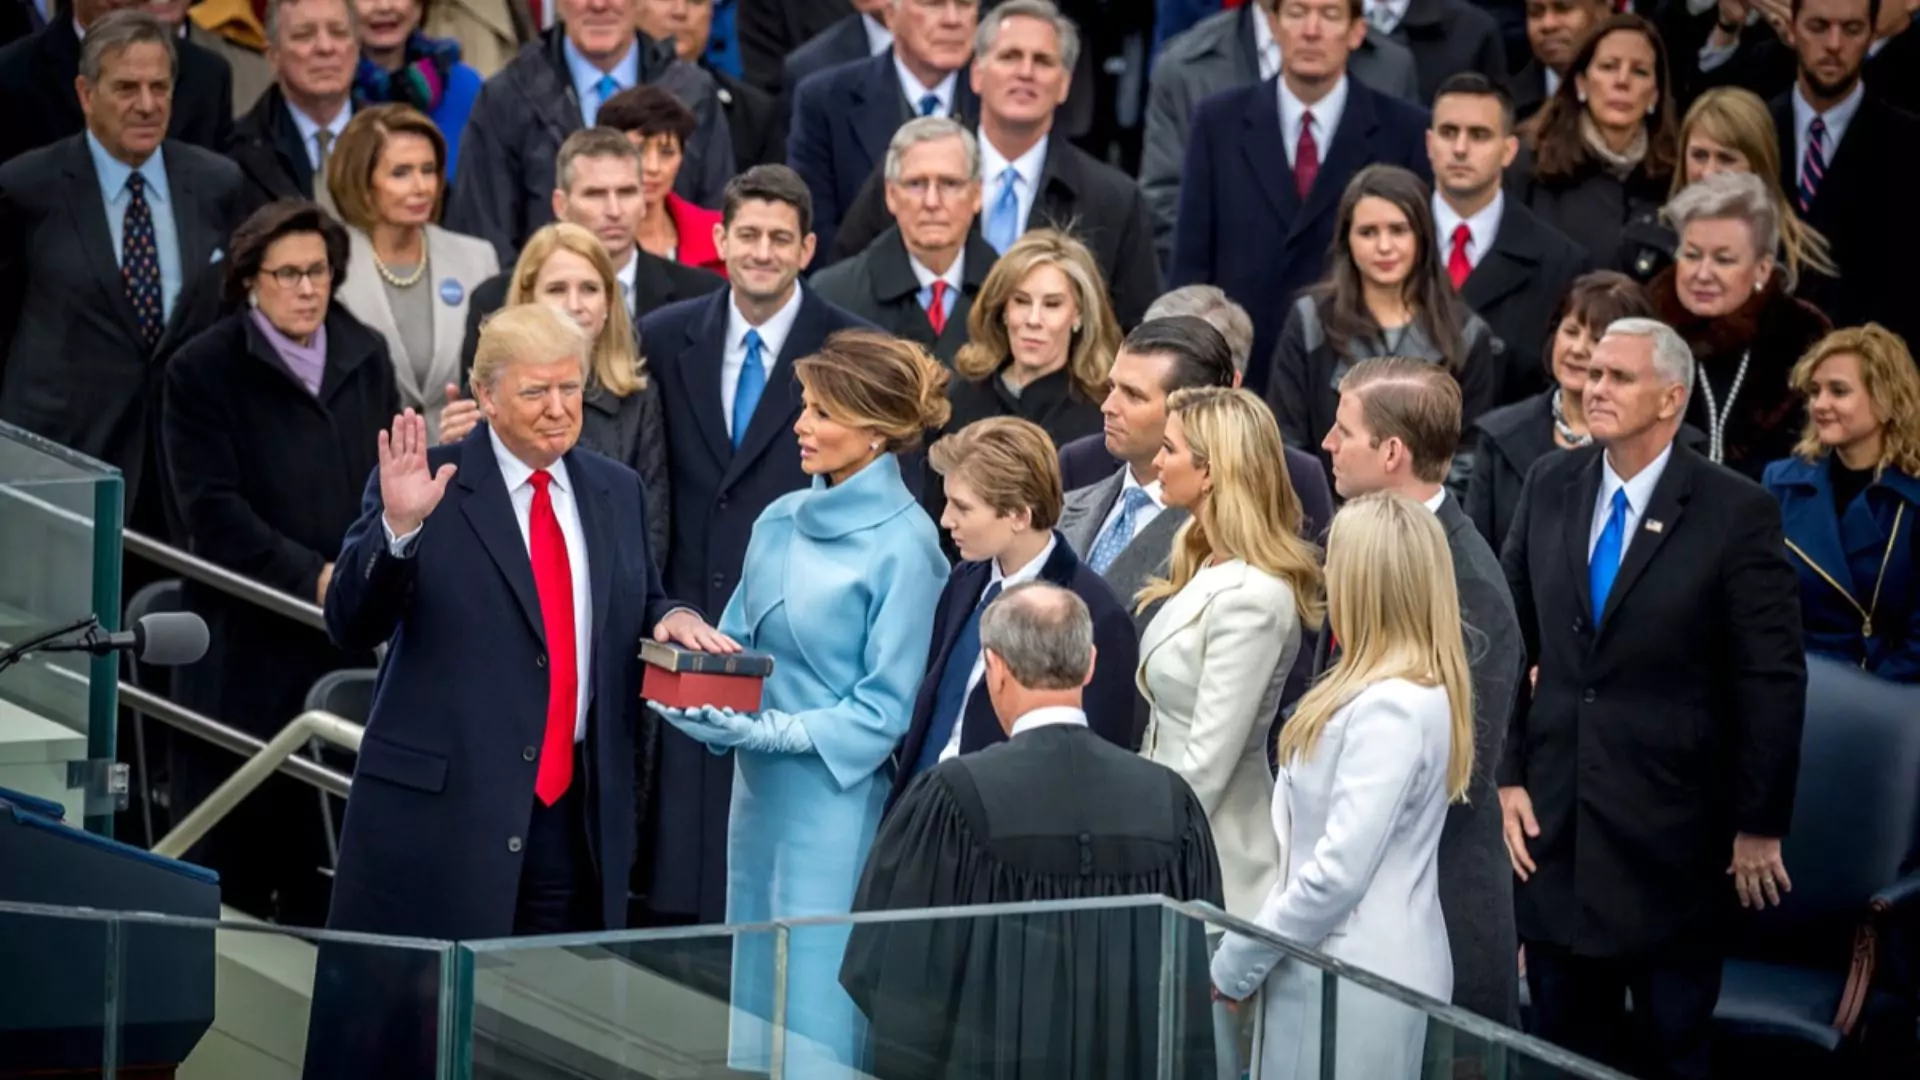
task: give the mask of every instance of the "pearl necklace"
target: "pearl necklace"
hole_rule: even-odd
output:
[[[422,241],[422,256],[419,264],[409,276],[403,278],[393,273],[380,258],[377,253],[370,253],[377,272],[389,285],[401,289],[409,288],[418,283],[424,278],[428,267],[428,254],[424,237]]]

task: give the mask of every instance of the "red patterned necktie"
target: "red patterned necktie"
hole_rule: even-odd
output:
[[[133,172],[127,180],[128,201],[123,220],[121,271],[127,295],[136,315],[143,340],[149,348],[158,341],[164,322],[161,278],[151,207],[145,195],[145,179],[141,173]]]
[[[531,561],[547,642],[547,666],[550,680],[545,731],[534,792],[544,805],[552,806],[567,790],[572,779],[574,735],[577,711],[578,685],[573,588],[570,561],[550,493],[551,475],[542,469],[531,474],[534,491],[529,527]]]
[[[1301,127],[1293,169],[1298,197],[1305,201],[1313,186],[1320,166],[1318,146],[1313,134],[1314,118],[1310,110],[1302,114]]]
[[[1467,249],[1472,237],[1470,227],[1463,221],[1457,226],[1452,235],[1452,246],[1447,265],[1448,275],[1456,291],[1463,288],[1472,271],[1472,265],[1468,258]]]
[[[936,279],[931,285],[932,296],[927,311],[928,318],[936,337],[943,334],[947,321],[945,299],[949,286],[944,280]]]

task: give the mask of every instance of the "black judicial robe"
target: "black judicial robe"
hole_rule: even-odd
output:
[[[847,950],[840,981],[870,1021],[872,1075],[888,1080],[991,1078],[998,1080],[1121,1080],[1156,1076],[1162,998],[1174,1002],[1176,1077],[1215,1078],[1207,950],[1202,924],[1147,902],[1099,910],[857,924]],[[1011,741],[942,763],[915,781],[881,825],[854,901],[855,912],[1127,896],[1222,902],[1221,872],[1204,810],[1186,783],[1170,770],[1114,746],[1082,726],[1054,725],[1027,731]],[[1176,987],[1162,995],[1162,940],[1173,926]]]

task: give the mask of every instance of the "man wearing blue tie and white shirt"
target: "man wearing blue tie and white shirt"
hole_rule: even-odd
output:
[[[817,352],[829,334],[868,325],[800,286],[797,278],[814,251],[811,198],[803,181],[787,166],[765,165],[748,170],[727,185],[716,243],[727,264],[730,288],[656,309],[640,321],[650,374],[658,380],[666,422],[672,493],[672,529],[662,575],[668,595],[702,610],[723,610],[739,582],[753,523],[773,500],[809,485],[793,430],[803,404],[793,362]],[[734,764],[675,730],[662,732],[655,860],[647,907],[663,922],[724,920],[726,831]]]

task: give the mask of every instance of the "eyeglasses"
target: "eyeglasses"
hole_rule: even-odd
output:
[[[271,269],[262,267],[260,275],[272,278],[282,289],[291,290],[298,287],[301,282],[310,280],[316,287],[323,287],[331,281],[332,269],[328,263],[321,262],[305,267],[284,266]]]
[[[974,185],[973,181],[949,177],[933,179],[918,177],[894,182],[896,186],[917,201],[924,199],[930,188],[936,189],[942,201],[951,201],[959,199]]]

